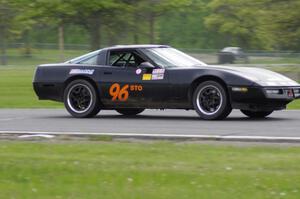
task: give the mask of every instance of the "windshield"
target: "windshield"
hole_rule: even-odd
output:
[[[81,63],[81,62],[93,57],[101,52],[99,51],[101,50],[96,50],[98,51],[95,51],[85,54],[81,56],[77,57],[65,62],[65,63],[69,63],[76,64]]]
[[[149,48],[145,49],[141,49],[141,51],[145,54],[153,61],[158,65],[164,68],[183,67],[191,67],[202,66],[206,66],[206,64],[182,52],[173,48]]]

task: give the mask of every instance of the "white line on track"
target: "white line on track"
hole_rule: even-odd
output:
[[[0,118],[0,121],[10,121],[20,119],[25,119],[22,117],[23,118],[19,117],[15,117],[13,118]]]
[[[30,131],[0,131],[0,135],[3,134],[27,135],[29,134],[33,135],[37,134],[41,135],[45,134],[50,135],[59,135],[82,136],[89,136],[94,135],[105,136],[109,136],[121,138],[125,138],[148,139],[166,139],[175,140],[177,139],[182,140],[187,139],[204,140],[208,140],[231,141],[243,141],[248,142],[246,141],[252,142],[256,141],[263,142],[300,142],[300,137],[291,137],[257,136],[246,136],[224,135],[204,135],[182,134],[147,134],[125,133],[94,133],[72,132],[50,132],[34,131],[36,132]]]

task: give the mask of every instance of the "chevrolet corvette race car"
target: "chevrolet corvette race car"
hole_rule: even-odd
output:
[[[52,100],[63,102],[67,110],[72,116],[80,118],[96,116],[100,110],[115,110],[124,115],[136,115],[147,109],[194,109],[200,117],[206,120],[222,119],[227,117],[233,109],[238,109],[249,117],[266,117],[275,110],[285,109],[287,104],[300,96],[300,84],[280,74],[263,69],[242,67],[233,67],[208,65],[180,51],[165,45],[123,45],[104,48],[62,63],[41,65],[37,67],[33,82],[33,87],[40,100]]]

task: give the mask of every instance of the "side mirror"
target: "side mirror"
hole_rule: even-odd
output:
[[[156,67],[149,62],[142,62],[138,67],[138,68],[145,69],[153,69]]]

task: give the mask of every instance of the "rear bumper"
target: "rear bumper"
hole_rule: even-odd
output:
[[[263,111],[278,110],[285,109],[287,104],[296,99],[300,98],[300,87],[241,87],[235,87],[230,86],[232,87],[228,87],[229,92],[231,101],[232,107],[236,109],[240,109],[256,111]]]
[[[63,101],[63,86],[65,86],[61,83],[45,83],[33,82],[33,87],[36,94],[40,100],[46,100]]]

